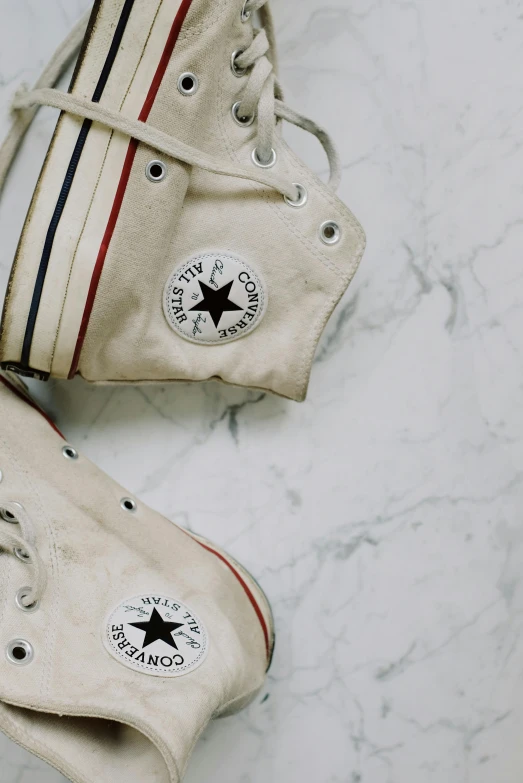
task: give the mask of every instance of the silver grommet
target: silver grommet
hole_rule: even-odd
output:
[[[241,13],[241,22],[245,22],[249,20],[251,16],[251,12],[246,9],[247,3],[248,5],[248,0],[245,0]]]
[[[298,199],[294,200],[290,199],[288,196],[284,196],[284,199],[287,204],[292,207],[297,208],[303,207],[308,201],[308,195],[307,191],[304,186],[297,183],[293,183],[298,192]]]
[[[0,483],[3,479],[3,473],[1,469],[0,472]]]
[[[79,456],[77,450],[72,447],[68,445],[67,445],[62,448],[62,452],[63,456],[67,459],[73,460],[77,460]]]
[[[22,611],[28,613],[35,612],[39,607],[39,601],[34,601],[30,604],[26,604],[25,601],[31,594],[31,588],[27,586],[19,589],[15,597],[15,602],[17,607]]]
[[[320,230],[320,237],[323,243],[327,245],[332,245],[336,244],[340,241],[341,235],[341,230],[339,225],[334,221],[326,221],[321,225]]]
[[[127,497],[123,497],[120,502],[121,507],[126,511],[133,513],[137,510],[137,504],[134,499]]]
[[[244,53],[244,50],[238,49],[240,50],[236,50],[232,53],[231,60],[231,69],[233,74],[238,78],[243,77],[247,72],[247,68],[241,68],[237,66],[236,61],[238,57]]]
[[[31,556],[24,550],[19,547],[14,547],[13,552],[18,559],[25,563],[30,563],[31,561]]]
[[[6,648],[6,656],[8,661],[14,665],[23,666],[31,662],[34,656],[33,646],[25,640],[21,639],[16,639],[9,642]]]
[[[146,169],[146,176],[148,180],[155,183],[160,182],[166,177],[167,171],[167,167],[162,161],[158,160],[152,160],[147,164]]]
[[[12,524],[18,524],[19,520],[16,515],[15,511],[18,510],[23,513],[23,507],[19,503],[13,502],[10,505],[16,510],[12,512],[10,509],[0,508],[0,517],[5,521]]]
[[[189,96],[194,95],[197,91],[199,86],[199,82],[198,77],[194,74],[190,72],[186,72],[181,74],[178,80],[178,89],[181,94],[185,96]]]
[[[252,125],[254,121],[254,116],[248,117],[243,117],[238,114],[239,106],[240,108],[241,102],[239,101],[232,106],[232,114],[233,118],[238,125],[245,127]]]
[[[277,153],[273,148],[271,151],[271,157],[268,162],[264,162],[260,160],[257,149],[255,148],[252,153],[252,159],[255,165],[262,168],[266,169],[271,168],[275,165],[277,158]]]

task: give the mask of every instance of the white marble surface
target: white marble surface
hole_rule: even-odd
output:
[[[279,641],[265,699],[243,714],[210,727],[197,749],[186,781],[194,783],[518,783],[523,780],[523,410],[522,405],[523,303],[523,5],[521,0],[390,0],[276,0],[283,77],[289,102],[333,130],[345,163],[342,193],[368,231],[369,246],[362,267],[321,342],[307,402],[303,405],[215,385],[106,390],[74,382],[39,388],[73,443],[149,504],[224,545],[259,578],[273,601]],[[20,79],[32,79],[87,0],[0,0],[0,99],[4,129],[9,98]],[[4,286],[31,189],[55,117],[44,112],[17,167],[0,209],[0,284]],[[64,779],[6,741],[0,740],[0,783],[54,783]],[[296,146],[320,169],[325,165],[315,145],[296,133]]]

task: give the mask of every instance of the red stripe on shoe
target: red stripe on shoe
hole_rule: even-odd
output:
[[[48,423],[52,428],[62,439],[66,440],[64,436],[52,420],[30,397],[19,390],[16,386],[11,383],[2,375],[0,375],[0,381],[13,393],[41,415]]]
[[[271,656],[271,645],[268,627],[260,607],[248,585],[242,576],[224,556],[220,553],[200,540],[191,536],[193,540],[205,549],[213,554],[221,560],[231,571],[240,583],[253,607],[257,617],[261,625],[264,637],[265,644],[268,660]]]
[[[107,226],[97,258],[90,285],[70,370],[68,378],[73,378],[77,371],[80,357],[105,261],[114,232],[118,220],[139,144],[135,139],[131,138],[117,191]],[[193,0],[182,0],[171,29],[161,58],[144,104],[138,118],[139,121],[146,122],[155,101],[184,22]]]

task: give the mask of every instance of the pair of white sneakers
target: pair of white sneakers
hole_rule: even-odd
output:
[[[14,260],[1,326],[0,359],[3,369],[42,379],[81,376],[90,382],[119,383],[220,380],[304,400],[315,349],[326,322],[354,274],[365,247],[362,229],[334,192],[339,180],[339,160],[326,132],[285,105],[278,81],[273,22],[265,0],[96,0],[91,16],[75,28],[33,90],[21,89],[14,100],[14,128],[0,152],[0,187],[39,104],[62,110]],[[3,561],[0,636],[0,727],[12,738],[55,766],[73,781],[167,783],[180,781],[193,745],[210,718],[238,711],[252,700],[262,686],[275,640],[268,600],[251,576],[219,548],[178,528],[139,503],[70,447],[36,408],[14,375],[1,376],[2,448],[0,455],[0,545]],[[314,133],[325,147],[332,171],[327,187],[293,154],[280,135],[283,119]],[[65,94],[52,87],[80,48],[70,92]],[[258,12],[262,28],[252,25]]]

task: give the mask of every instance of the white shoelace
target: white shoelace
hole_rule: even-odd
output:
[[[285,104],[282,99],[282,91],[276,77],[276,44],[274,36],[274,24],[267,0],[246,0],[243,13],[250,14],[260,11],[263,29],[255,33],[254,39],[249,48],[236,58],[235,63],[238,69],[252,70],[237,111],[239,117],[249,118],[257,117],[258,129],[256,150],[259,160],[266,164],[271,160],[275,127],[274,117],[284,120],[316,136],[322,145],[328,158],[330,170],[329,186],[334,190],[338,189],[341,179],[341,165],[335,145],[327,132],[311,120],[298,113]]]
[[[55,54],[32,90],[22,87],[16,94],[12,104],[15,120],[9,135],[0,149],[0,194],[18,149],[40,106],[45,105],[91,120],[135,139],[173,158],[216,174],[225,175],[257,182],[276,190],[291,200],[299,198],[296,186],[275,172],[269,172],[263,168],[247,168],[233,164],[221,163],[211,156],[147,124],[101,106],[97,103],[62,92],[53,88],[81,46],[90,14],[87,14],[76,26]],[[327,132],[311,121],[288,107],[281,99],[281,91],[274,72],[275,61],[274,28],[272,17],[266,0],[247,0],[242,13],[249,14],[259,11],[265,29],[256,33],[253,42],[235,61],[238,68],[252,69],[237,112],[239,117],[257,117],[258,125],[256,157],[262,166],[271,160],[277,120],[285,120],[315,135],[321,143],[328,157],[331,174],[329,184],[334,190],[338,187],[341,176],[339,159],[334,145]]]
[[[41,600],[47,583],[46,568],[36,549],[30,541],[29,524],[18,508],[10,509],[8,505],[4,506],[15,515],[22,530],[22,536],[10,529],[10,523],[0,521],[0,549],[10,552],[24,561],[32,570],[33,575],[31,588],[26,592],[22,589],[23,594],[20,598],[23,607],[28,610]]]
[[[78,53],[84,39],[90,15],[90,11],[79,21],[56,51],[35,85],[34,89],[53,86],[58,82],[72,60]],[[39,105],[35,104],[30,108],[24,111],[14,109],[14,121],[10,131],[0,149],[0,195],[6,180],[7,176],[21,144],[38,111]]]

